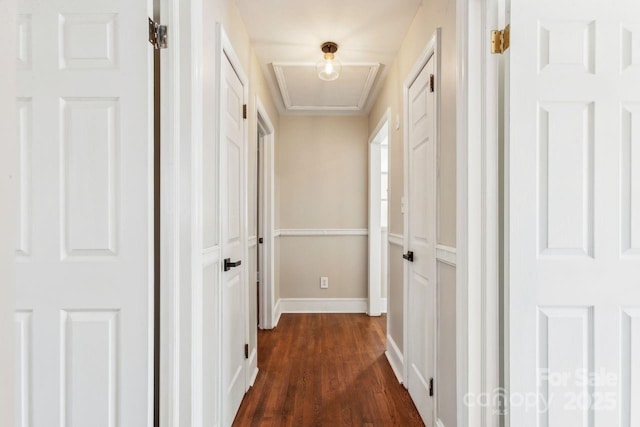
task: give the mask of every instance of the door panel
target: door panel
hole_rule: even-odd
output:
[[[640,141],[635,113],[640,102],[640,72],[637,41],[640,3],[626,0],[598,1],[543,0],[535,2],[512,1],[511,14],[512,41],[508,56],[509,93],[508,168],[508,234],[507,249],[509,293],[509,342],[511,409],[511,425],[522,427],[545,426],[630,427],[639,424],[637,378],[640,367],[637,344],[637,311],[640,306],[640,261],[637,242],[638,195],[640,168],[634,149]]]
[[[409,392],[426,424],[430,425],[434,418],[434,406],[433,397],[429,396],[429,381],[435,374],[435,330],[436,308],[435,223],[435,98],[429,87],[430,77],[434,72],[434,59],[431,58],[409,89],[409,97],[408,186],[408,249],[414,253],[414,261],[408,264],[408,329],[407,357],[408,367],[408,386]]]
[[[75,425],[108,426],[122,425],[141,426],[152,425],[152,362],[153,222],[152,115],[152,48],[147,42],[146,20],[150,10],[148,2],[121,0],[96,1],[54,0],[47,1],[25,0],[19,2],[18,95],[20,158],[19,223],[17,245],[16,325],[17,331],[17,426]]]
[[[636,178],[640,167],[640,138],[638,134],[640,130],[640,102],[628,103],[624,102],[622,106],[622,150],[621,154],[622,194],[622,250],[624,255],[640,255],[640,181]],[[640,24],[637,31],[640,38]]]
[[[246,281],[245,266],[247,261],[243,257],[246,241],[246,214],[245,199],[246,189],[243,178],[245,171],[245,158],[244,125],[242,115],[244,93],[242,84],[227,58],[223,56],[223,68],[222,104],[225,109],[222,115],[223,119],[221,124],[222,158],[226,160],[226,164],[222,165],[223,174],[222,185],[222,243],[224,258],[229,258],[232,262],[241,261],[244,265],[223,272],[222,312],[222,329],[223,351],[222,360],[223,426],[231,426],[246,390],[245,383],[246,371],[244,349],[246,338]]]

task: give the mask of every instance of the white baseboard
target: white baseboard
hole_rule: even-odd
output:
[[[387,334],[387,351],[385,351],[385,354],[399,382],[399,383],[403,383],[403,378],[402,374],[403,370],[403,355],[395,342],[389,334]]]
[[[274,308],[273,314],[274,318],[273,324],[273,328],[277,327],[279,321],[282,314],[282,310],[281,299],[278,299],[278,300]]]
[[[438,418],[436,420],[436,427],[445,427],[444,423]]]
[[[279,300],[278,305],[281,313],[367,313],[367,298],[284,298]]]
[[[381,298],[380,302],[381,306],[381,312],[383,313],[387,313],[388,302],[387,298]]]
[[[249,383],[249,387],[252,387],[258,374],[257,359],[257,349],[254,347],[249,357],[248,362],[249,372],[252,372]]]
[[[250,380],[249,386],[252,387],[253,387],[254,384],[259,372],[259,368],[258,370],[257,366],[254,370]]]

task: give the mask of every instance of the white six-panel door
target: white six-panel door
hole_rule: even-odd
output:
[[[245,380],[246,374],[245,354],[246,326],[246,262],[244,258],[246,242],[246,190],[244,178],[245,170],[245,146],[243,114],[244,89],[242,83],[225,55],[222,55],[221,115],[222,173],[222,238],[223,258],[227,258],[232,262],[244,263],[223,272],[222,280],[222,406],[223,426],[231,426],[246,390]]]
[[[407,292],[405,296],[408,313],[406,356],[408,390],[422,418],[427,425],[431,425],[434,418],[434,400],[430,393],[430,381],[434,378],[435,372],[436,288],[436,271],[435,248],[436,233],[435,210],[435,130],[435,97],[430,88],[430,79],[434,72],[434,57],[432,56],[409,88],[408,95],[408,173],[407,191],[408,197],[407,234],[408,250],[413,252],[413,262],[407,262]]]
[[[510,297],[509,325],[511,425],[515,427],[632,427],[640,425],[640,2],[633,0],[536,0],[512,0],[510,66],[508,181],[508,277]]]
[[[147,43],[146,25],[150,2],[125,0],[20,0],[18,23],[18,121],[20,152],[19,202],[16,256],[17,260],[16,366],[17,372],[16,406],[17,426],[147,426],[152,424],[152,338],[153,244],[152,221],[153,206],[152,133],[152,47]]]

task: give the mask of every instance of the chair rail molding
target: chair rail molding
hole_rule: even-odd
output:
[[[447,264],[455,268],[457,264],[457,252],[456,248],[451,247],[443,245],[436,245],[436,259],[440,262]]]
[[[390,244],[397,246],[403,247],[404,243],[404,236],[400,234],[388,233],[388,240]]]
[[[327,236],[368,236],[368,229],[362,228],[364,229],[284,229],[278,230],[278,234],[283,237],[291,237],[295,236],[300,237]]]

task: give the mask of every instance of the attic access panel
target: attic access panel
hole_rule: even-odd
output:
[[[319,79],[316,74],[316,65],[307,63],[272,63],[285,108],[289,111],[360,111],[365,107],[379,69],[379,64],[375,63],[342,64],[342,71],[340,77],[336,80],[328,82]]]

